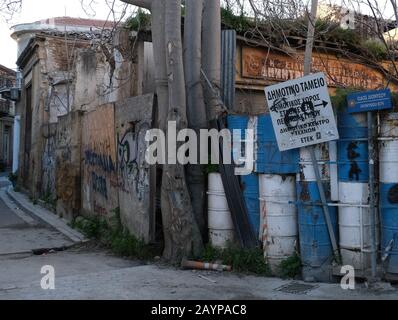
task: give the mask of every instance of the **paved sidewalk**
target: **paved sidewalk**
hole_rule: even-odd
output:
[[[51,226],[37,219],[27,211],[23,211],[18,205],[7,196],[4,188],[0,190],[0,255],[6,255],[20,253],[30,253],[35,251],[44,249],[61,248],[69,247],[75,244],[74,242],[58,231]]]
[[[387,285],[368,290],[364,285],[357,285],[356,290],[344,290],[337,284],[304,284],[303,282],[251,276],[244,276],[231,273],[185,271],[153,265],[144,265],[132,267],[115,269],[88,273],[78,273],[67,275],[61,275],[62,271],[57,271],[59,267],[55,267],[55,290],[41,290],[38,274],[36,281],[0,289],[0,299],[102,299],[111,300],[116,299],[149,300],[156,299],[179,300],[183,299],[198,300],[217,300],[221,299],[232,300],[264,300],[275,300],[279,299],[292,300],[313,300],[317,299],[334,300],[344,300],[348,299],[357,300],[379,299],[394,300],[398,299],[398,290]]]
[[[81,243],[87,241],[83,234],[72,228],[68,226],[68,222],[66,220],[62,219],[52,212],[44,208],[39,205],[34,205],[30,200],[25,194],[13,191],[13,187],[8,187],[6,191],[8,197],[22,209],[29,213],[37,220],[52,227],[62,234],[72,242],[75,243]]]

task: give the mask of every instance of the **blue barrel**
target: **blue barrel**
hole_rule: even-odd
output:
[[[338,128],[340,139],[338,142],[338,176],[340,182],[350,182],[367,183],[369,179],[368,148],[368,132],[366,114],[359,114],[355,115],[346,112],[338,114]]]
[[[260,223],[260,213],[259,190],[259,176],[256,174],[249,174],[251,175],[240,176],[246,207],[248,211],[249,216],[249,220],[254,231],[256,235],[259,235]]]
[[[398,124],[398,113],[388,113],[383,118],[381,124],[380,133],[382,138],[379,145],[380,192],[381,232],[381,250],[382,256],[386,256],[387,258],[383,266],[387,274],[392,274],[395,279],[398,275]]]
[[[297,181],[298,211],[299,230],[300,244],[300,252],[303,265],[313,268],[317,268],[330,261],[333,256],[333,250],[326,222],[318,188],[317,183],[313,181]],[[337,210],[333,207],[329,207],[329,211],[336,236],[337,234]],[[328,183],[324,183],[325,190],[330,190]],[[329,195],[330,195],[330,192],[325,192]]]
[[[299,150],[297,149],[280,152],[277,143],[275,134],[273,128],[271,117],[269,114],[265,114],[258,117],[257,132],[257,149],[256,156],[255,171],[259,173],[270,174],[296,174],[299,170]]]
[[[256,235],[259,234],[260,218],[259,195],[259,178],[257,174],[251,173],[253,174],[240,176],[241,186],[243,194],[251,225]],[[249,116],[243,115],[231,115],[227,117],[227,125],[230,130],[241,130],[241,134],[240,136],[243,141],[245,138],[245,131],[247,128],[249,120]],[[244,152],[244,146],[242,146],[242,152]]]
[[[389,250],[387,272],[393,274],[398,274],[398,184],[386,183],[380,183],[380,206],[382,218],[382,243],[381,241],[382,254],[386,253],[386,248],[391,247],[390,252]]]

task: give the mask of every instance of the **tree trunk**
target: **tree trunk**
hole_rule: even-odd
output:
[[[206,76],[211,83],[214,90],[210,89],[206,82],[204,88],[206,106],[207,110],[208,120],[212,120],[216,119],[223,109],[221,100],[220,99],[221,75],[221,17],[220,0],[204,0],[203,22],[202,23],[203,27],[202,48],[202,62],[203,70]]]
[[[156,89],[158,104],[159,126],[168,136],[167,121],[177,121],[177,130],[187,127],[185,84],[182,54],[181,27],[181,1],[175,0],[171,1],[145,0],[123,0],[123,1],[146,8],[150,8],[152,15],[152,37],[154,53]],[[199,254],[203,247],[197,225],[194,219],[188,190],[185,180],[184,166],[180,164],[163,165],[161,193],[161,206],[165,248],[163,253],[163,257],[173,263],[179,263],[182,258],[194,254]]]
[[[185,170],[184,165],[179,163],[175,164],[168,164],[164,166],[162,186],[162,195],[164,200],[164,206],[162,205],[163,226],[165,230],[170,236],[169,241],[165,243],[164,257],[173,262],[180,262],[182,258],[188,257],[193,253],[194,255],[199,254],[202,248],[202,243],[194,217],[189,194],[185,178]],[[168,77],[169,95],[169,104],[168,121],[176,121],[177,131],[187,128],[185,80],[184,75],[181,30],[181,0],[167,0],[165,3],[165,29],[166,61]],[[171,132],[167,132],[168,137]],[[172,151],[169,146],[168,151]]]
[[[194,129],[199,138],[200,129],[207,129],[206,107],[204,101],[203,89],[201,83],[201,35],[203,4],[203,0],[186,0],[184,36],[184,65],[186,86],[187,102],[187,115],[189,128]],[[187,182],[190,193],[194,216],[203,239],[206,239],[207,227],[205,216],[205,203],[206,199],[205,190],[205,176],[200,165],[189,164],[187,167]],[[198,156],[200,153],[200,146],[198,143]]]

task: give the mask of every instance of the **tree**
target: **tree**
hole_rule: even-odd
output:
[[[166,125],[167,121],[176,121],[178,131],[187,127],[186,91],[181,34],[181,0],[160,1],[128,0],[122,1],[150,10],[152,19],[152,37],[156,67],[156,90],[158,98],[159,112],[159,126],[168,136],[169,132]],[[163,165],[161,196],[161,205],[165,246],[163,255],[165,259],[177,263],[183,258],[200,252],[203,245],[198,226],[194,217],[191,201],[186,181],[185,168],[181,163]]]
[[[0,15],[7,21],[11,20],[14,14],[20,11],[22,7],[22,0],[0,0]]]
[[[184,66],[186,82],[188,126],[192,129],[194,129],[198,137],[200,129],[207,129],[206,105],[205,107],[203,89],[201,82],[202,52],[202,16],[204,0],[186,0],[185,16],[184,37]],[[205,177],[200,165],[189,164],[187,167],[187,182],[191,197],[194,215],[203,238],[207,230],[204,215],[206,197],[205,190]]]

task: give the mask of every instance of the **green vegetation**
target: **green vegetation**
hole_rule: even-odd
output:
[[[122,225],[120,217],[120,209],[114,209],[114,215],[108,220],[103,217],[93,216],[95,217],[77,217],[71,224],[72,227],[82,232],[86,237],[96,240],[116,254],[124,257],[135,258],[145,260],[150,260],[158,254],[154,248],[147,245],[141,240],[130,234]]]
[[[297,253],[292,256],[282,261],[279,266],[278,275],[283,278],[287,278],[291,279],[294,278],[301,273],[302,265],[301,260],[298,254]]]
[[[11,172],[8,176],[9,181],[11,182],[14,188],[15,188],[18,177],[18,173],[16,172],[17,173],[13,173]]]
[[[225,8],[221,8],[221,18],[223,23],[229,27],[236,30],[238,32],[243,32],[251,28],[253,24],[250,21],[247,17],[245,17],[243,13],[240,15],[235,15],[232,11],[232,10]]]
[[[215,173],[219,173],[219,165],[217,164],[213,164],[209,163],[209,164],[202,166],[202,171],[206,174]]]
[[[125,22],[125,26],[126,28],[131,30],[138,31],[145,29],[149,29],[151,25],[151,17],[150,13],[145,12],[141,9],[139,9],[136,15],[131,17]]]
[[[254,249],[250,250],[237,247],[233,245],[229,245],[226,249],[219,249],[215,248],[210,245],[207,245],[204,250],[200,260],[206,262],[212,262],[221,261],[223,264],[232,266],[233,271],[245,273],[253,273],[259,275],[263,275],[268,276],[271,274],[269,268],[264,259],[263,252],[261,249]]]
[[[370,57],[374,57],[374,59],[379,60],[384,60],[388,58],[388,51],[385,45],[381,42],[377,40],[368,39],[362,43],[362,46],[365,52],[367,52]]]
[[[45,204],[50,206],[51,208],[51,209],[55,210],[56,206],[56,199],[52,193],[50,188],[48,186],[47,189],[43,196],[42,196],[40,200],[42,200]]]
[[[331,101],[334,108],[336,110],[339,112],[343,112],[347,110],[347,96],[351,93],[359,91],[357,90],[359,89],[345,88],[337,88],[336,91],[335,95],[331,96]]]

